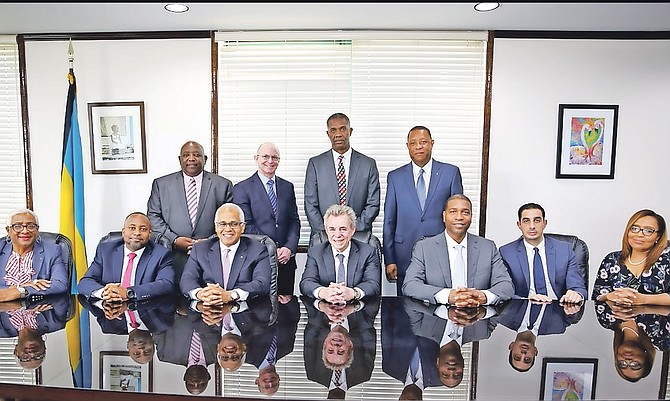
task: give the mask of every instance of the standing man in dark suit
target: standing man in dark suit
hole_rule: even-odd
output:
[[[345,114],[335,113],[327,119],[327,134],[331,142],[331,149],[309,159],[306,174],[304,188],[304,203],[305,211],[311,227],[311,238],[317,233],[324,230],[324,215],[327,209],[334,204],[347,205],[353,209],[357,217],[355,224],[356,231],[371,231],[373,222],[379,214],[380,208],[380,191],[379,174],[375,160],[352,149],[350,145],[350,137],[353,131],[350,127],[350,120]]]
[[[476,307],[498,303],[511,298],[515,292],[510,277],[494,242],[479,236],[466,232],[470,226],[472,205],[470,200],[465,195],[457,194],[448,198],[443,214],[446,230],[438,235],[419,240],[415,245],[402,290],[404,295],[433,304],[447,304],[459,307]]]
[[[461,173],[458,167],[432,159],[432,149],[434,142],[429,129],[423,126],[416,126],[409,131],[406,144],[411,158],[411,162],[389,172],[387,178],[387,188],[384,209],[383,244],[384,262],[386,266],[386,275],[389,280],[397,280],[397,293],[400,294],[413,247],[416,241],[424,237],[436,235],[444,231],[445,227],[442,215],[446,201],[451,195],[463,193]]]
[[[202,146],[198,142],[188,141],[182,146],[178,158],[182,170],[153,180],[151,195],[148,201],[148,215],[152,225],[152,231],[156,232],[168,239],[172,244],[174,256],[175,282],[179,282],[189,253],[192,247],[198,240],[205,239],[214,234],[213,223],[216,209],[223,204],[233,200],[232,190],[233,186],[232,181],[220,176],[203,170],[207,159]]]
[[[199,242],[193,246],[190,256],[185,266],[180,288],[183,295],[192,300],[202,301],[204,305],[216,305],[238,301],[244,301],[260,296],[268,296],[270,290],[271,270],[267,248],[259,242],[242,236],[245,228],[245,216],[241,208],[233,203],[226,203],[217,208],[215,224],[217,237]]]
[[[570,243],[546,237],[542,234],[547,225],[544,208],[537,203],[526,203],[519,208],[517,225],[522,233],[522,237],[500,248],[500,253],[511,277],[515,288],[515,296],[542,302],[550,302],[557,299],[561,302],[570,303],[578,303],[586,300],[587,292],[575,255]]]
[[[269,142],[261,144],[254,158],[258,166],[258,171],[250,177],[236,184],[233,188],[233,201],[243,209],[245,217],[245,233],[268,235],[277,245],[277,254],[278,270],[277,283],[279,295],[293,295],[296,267],[295,256],[300,235],[300,219],[298,213],[294,187],[292,183],[274,175],[280,163],[279,150],[275,144]]]
[[[95,258],[78,284],[78,292],[88,298],[92,297],[108,302],[119,302],[127,300],[144,300],[157,296],[173,293],[175,288],[174,283],[174,273],[172,265],[172,256],[170,251],[150,241],[151,224],[147,216],[140,212],[133,212],[126,217],[122,231],[122,239],[100,243],[97,248]]]
[[[338,304],[345,303],[365,297],[378,297],[381,293],[381,264],[374,247],[352,238],[355,231],[356,216],[351,206],[333,205],[327,209],[324,217],[328,239],[328,243],[313,244],[308,251],[307,260],[300,283],[300,290],[303,295]]]

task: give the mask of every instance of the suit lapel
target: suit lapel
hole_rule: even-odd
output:
[[[521,268],[523,275],[525,279],[526,289],[526,294],[528,294],[530,290],[530,269],[527,256],[526,249],[524,244],[523,239],[519,239],[517,246],[517,254],[519,265]]]
[[[545,237],[545,247],[546,265],[547,263],[546,269],[549,277],[549,281],[553,288],[555,293],[557,286],[553,283],[556,283],[556,273],[553,267],[556,266],[556,250],[552,241]]]
[[[475,255],[478,255],[479,242],[477,238],[473,236],[468,233],[467,236],[468,241],[467,258],[466,264],[467,266],[467,274],[466,272],[467,281],[466,285],[469,287],[475,287],[474,282],[475,282],[476,272],[478,264]]]
[[[354,281],[357,270],[360,263],[360,256],[359,247],[351,240],[351,247],[348,260],[347,267],[347,282],[345,283],[349,288],[354,286],[350,284],[354,282]]]
[[[217,238],[214,243],[210,249],[208,257],[209,259],[209,265],[212,266],[212,276],[214,277],[214,281],[219,284],[223,287],[224,280],[223,279],[223,267],[222,263],[221,256],[220,240]]]
[[[439,186],[439,182],[441,177],[441,166],[437,162],[433,161],[431,174],[429,186],[427,189],[427,193],[426,200],[425,204],[428,205],[433,197],[437,187]]]
[[[439,267],[442,272],[446,286],[446,287],[451,288],[452,284],[451,272],[450,271],[449,253],[449,249],[446,241],[445,232],[442,232],[441,235],[435,236],[435,257],[439,264]],[[441,254],[442,250],[446,250],[446,256]]]
[[[235,287],[233,284],[237,282],[239,276],[242,269],[246,264],[247,248],[247,244],[240,237],[240,243],[234,257],[231,261],[231,270],[226,287],[229,290]]]
[[[197,211],[196,216],[194,227],[198,225],[199,219],[202,214],[202,209],[203,211],[204,206],[207,202],[207,198],[209,195],[211,189],[212,183],[211,177],[207,173],[203,171],[203,176]],[[188,215],[188,207],[186,210]]]
[[[347,189],[346,193],[347,205],[351,194],[353,190],[353,186],[356,180],[351,178],[358,177],[358,171],[360,167],[360,163],[359,156],[358,152],[357,152],[352,149],[351,158],[350,162],[348,175],[346,183],[346,189]]]
[[[411,191],[412,195],[411,198],[415,206],[420,213],[423,214],[419,203],[418,196],[416,192],[416,188],[413,173],[413,165],[411,162],[405,166],[402,171],[402,175],[404,183],[404,187]],[[428,197],[425,203],[428,204]]]
[[[113,264],[114,280],[118,280],[117,282],[121,283],[123,279],[124,257],[124,247],[125,245],[123,240],[120,240],[119,244],[113,249],[112,254],[112,260],[115,260],[119,262]]]
[[[150,260],[153,249],[149,242],[145,247],[141,257],[140,257],[135,275],[135,285],[141,284],[147,269],[149,258]]]
[[[332,246],[328,243],[324,248],[322,255],[325,268],[325,274],[328,282],[336,282],[336,269]]]
[[[45,255],[44,254],[44,248],[43,244],[36,242],[33,248],[33,268],[35,273],[34,277],[40,277],[40,273],[43,267]]]
[[[175,189],[179,194],[178,198],[179,206],[179,210],[182,210],[186,217],[189,222],[190,218],[188,214],[188,208],[186,200],[186,192],[184,184],[184,178],[182,172],[177,172],[179,173],[175,173],[175,179],[174,183]]]

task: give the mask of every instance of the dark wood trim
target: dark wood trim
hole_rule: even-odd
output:
[[[582,39],[613,40],[665,40],[670,39],[670,31],[563,31],[541,30],[495,30],[495,38],[517,38],[540,39]]]
[[[211,33],[211,112],[211,146],[212,150],[211,155],[211,172],[218,175],[218,144],[219,140],[218,125],[218,46],[215,37],[215,33],[213,30]]]
[[[45,34],[33,33],[22,34],[25,41],[66,41],[71,40],[75,41],[98,40],[126,40],[149,39],[203,39],[213,37],[212,31],[206,30],[196,30],[192,31],[148,31],[144,32],[140,31],[130,32],[99,32],[77,33],[49,33]]]
[[[670,351],[664,351],[662,361],[662,369],[660,379],[660,384],[658,398],[660,400],[666,399],[668,382],[668,376],[670,357]]]
[[[479,341],[475,341],[472,343],[471,358],[471,363],[470,376],[471,374],[470,383],[470,393],[469,400],[476,400],[477,386],[478,369],[479,349]]]
[[[487,201],[488,187],[488,180],[490,145],[491,112],[492,94],[492,81],[493,59],[493,54],[495,31],[489,31],[487,40],[486,59],[486,69],[484,101],[484,112],[482,150],[481,183],[480,194],[479,236],[485,236],[486,230]]]
[[[18,48],[19,64],[20,105],[21,109],[22,134],[24,157],[24,176],[26,191],[26,207],[33,211],[33,207],[32,170],[30,136],[27,92],[26,60],[25,57],[25,39],[23,35],[17,35],[16,39]]]

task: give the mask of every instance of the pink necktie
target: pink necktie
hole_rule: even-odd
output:
[[[230,249],[225,249],[223,255],[223,262],[222,260],[223,268],[223,275],[224,283],[223,288],[226,289],[228,280],[230,274],[231,266],[229,259],[229,255]]]
[[[133,261],[136,256],[135,252],[131,252],[128,256],[128,263],[121,283],[122,287],[127,288],[131,286],[131,280],[133,269]]]
[[[134,328],[140,327],[135,316],[135,312],[132,310],[128,310],[128,313],[131,327]]]

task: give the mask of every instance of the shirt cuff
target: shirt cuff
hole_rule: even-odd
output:
[[[437,292],[434,296],[435,299],[438,304],[449,304],[449,297],[451,290],[450,288],[444,288]]]

